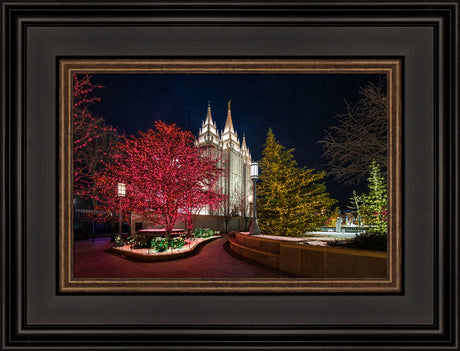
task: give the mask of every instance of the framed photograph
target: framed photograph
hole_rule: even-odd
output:
[[[60,292],[114,291],[171,292],[292,292],[331,291],[401,292],[401,250],[401,139],[401,59],[338,60],[260,59],[103,60],[61,59],[60,64],[60,200]],[[233,109],[228,101],[224,128],[219,132],[210,102],[204,101],[205,117],[192,110],[188,116],[179,118],[167,112],[170,106],[200,99],[199,87],[218,94],[234,92],[233,105],[247,98],[246,109]],[[321,148],[314,149],[323,137],[324,152],[329,152],[339,177],[346,168],[347,176],[358,180],[352,182],[325,181],[326,172],[307,168],[308,164],[321,162]],[[357,91],[360,97],[352,108],[344,101],[343,86]],[[254,193],[251,167],[259,168],[253,157],[261,158],[259,190]],[[275,131],[297,149],[293,162],[294,150],[286,150],[276,139]],[[365,180],[374,161],[380,182]],[[311,104],[313,112],[288,108],[291,100],[300,105]],[[333,103],[347,112],[334,118],[330,108]],[[247,124],[241,142],[236,129],[239,121]],[[250,222],[260,223],[259,233],[251,233]],[[343,245],[357,240],[371,240],[350,248]],[[342,164],[343,153],[354,147],[349,160]],[[161,106],[152,107],[152,100],[161,93]],[[328,184],[339,186],[333,196],[327,192]],[[112,89],[105,97],[99,97],[96,90]],[[366,188],[366,195],[357,195],[355,188]],[[188,131],[187,143],[177,143]],[[131,226],[122,234],[122,221]],[[199,135],[191,137],[194,122]],[[375,242],[378,238],[386,239],[379,248]],[[237,116],[238,111],[247,116],[242,122]],[[118,191],[118,184],[125,188],[121,197]],[[328,126],[326,119],[341,126]],[[355,208],[349,205],[355,193]],[[245,86],[250,87],[244,94],[238,94]],[[106,111],[96,115],[97,107]],[[117,110],[125,112],[115,118]],[[145,110],[136,109],[144,104]]]
[[[358,349],[458,349],[458,33],[458,2],[358,3],[297,2],[293,3],[76,3],[27,3],[3,2],[3,26],[2,205],[2,349],[139,349]]]

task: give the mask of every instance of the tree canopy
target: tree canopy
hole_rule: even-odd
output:
[[[169,125],[157,120],[154,130],[139,133],[139,137],[124,138],[113,163],[101,172],[97,179],[100,209],[111,211],[117,210],[118,202],[116,186],[118,182],[126,183],[127,195],[123,202],[123,212],[131,211],[142,214],[146,218],[164,228],[169,234],[178,220],[183,219],[186,223],[189,231],[193,225],[194,218],[204,206],[218,207],[224,198],[216,184],[224,172],[218,166],[218,159],[194,147],[192,134],[187,131],[183,131],[174,124]]]
[[[73,155],[74,185],[74,195],[83,198],[94,200],[96,191],[94,186],[95,177],[99,170],[107,166],[111,161],[115,146],[119,142],[119,137],[116,129],[105,123],[104,119],[93,114],[90,109],[91,105],[97,103],[101,99],[95,94],[95,90],[103,87],[100,85],[96,85],[91,82],[91,76],[86,74],[82,75],[73,74],[73,138],[74,142]]]
[[[387,151],[387,135],[388,101],[385,84],[381,83],[377,85],[369,83],[359,91],[361,97],[357,103],[353,105],[346,103],[347,113],[337,115],[338,121],[337,125],[327,129],[325,138],[319,142],[322,146],[324,154],[328,161],[329,173],[335,176],[336,180],[349,184],[358,183],[367,175],[369,166],[374,159],[382,166],[382,173],[386,175]]]
[[[258,191],[258,216],[260,228],[262,233],[292,236],[298,236],[323,224],[332,204],[336,201],[329,197],[324,184],[319,182],[325,177],[325,172],[316,172],[312,169],[300,168],[294,158],[292,149],[288,150],[277,141],[271,128],[268,132],[260,163],[260,182],[257,187]]]
[[[374,160],[369,167],[369,173],[368,184],[369,190],[368,194],[364,194],[362,197],[362,210],[365,222],[365,224],[373,226],[372,231],[379,233],[387,233],[387,192],[385,179],[381,173],[379,164]]]

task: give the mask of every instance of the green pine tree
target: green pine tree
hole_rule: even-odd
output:
[[[289,236],[298,236],[323,224],[332,205],[335,201],[325,191],[325,185],[318,182],[325,177],[325,172],[316,173],[313,169],[299,168],[293,156],[293,149],[287,150],[276,141],[273,131],[269,129],[260,164],[261,173],[258,188],[258,216],[261,233]]]
[[[381,173],[379,164],[374,160],[369,167],[369,176],[368,181],[369,193],[362,196],[362,211],[365,222],[365,224],[373,226],[371,231],[379,233],[387,233],[387,192],[385,179]]]

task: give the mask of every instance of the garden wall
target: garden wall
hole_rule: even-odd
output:
[[[225,232],[225,224],[224,220],[222,216],[206,215],[199,215],[196,222],[195,227],[198,228],[209,228],[216,231]],[[155,228],[154,224],[144,220],[142,216],[136,213],[131,213],[131,232],[132,234],[136,232],[136,223],[141,223],[143,228]],[[236,217],[229,220],[227,231],[240,231],[245,229],[244,219],[240,217]],[[174,228],[177,229],[185,229],[185,224],[181,221],[176,224]]]
[[[236,233],[235,238],[229,239],[231,249],[235,252],[247,258],[267,265],[297,276],[312,278],[387,278],[387,253],[375,251],[343,248],[321,247],[302,244],[296,244],[280,240],[276,240],[254,237],[239,233]]]
[[[240,243],[240,241],[233,238],[229,239],[231,249],[238,254],[247,258],[254,261],[267,265],[271,267],[279,269],[279,254],[275,254],[268,251],[265,251],[244,245]]]

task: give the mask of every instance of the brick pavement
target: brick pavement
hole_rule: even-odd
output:
[[[228,234],[223,234],[222,238],[214,240],[202,246],[199,252],[192,256],[176,260],[159,262],[140,262],[131,260],[106,251],[113,245],[108,239],[97,240],[94,244],[90,241],[76,243],[74,253],[74,277],[79,278],[285,278],[289,275],[259,264],[242,259],[230,254],[225,250],[224,245],[228,239]]]

